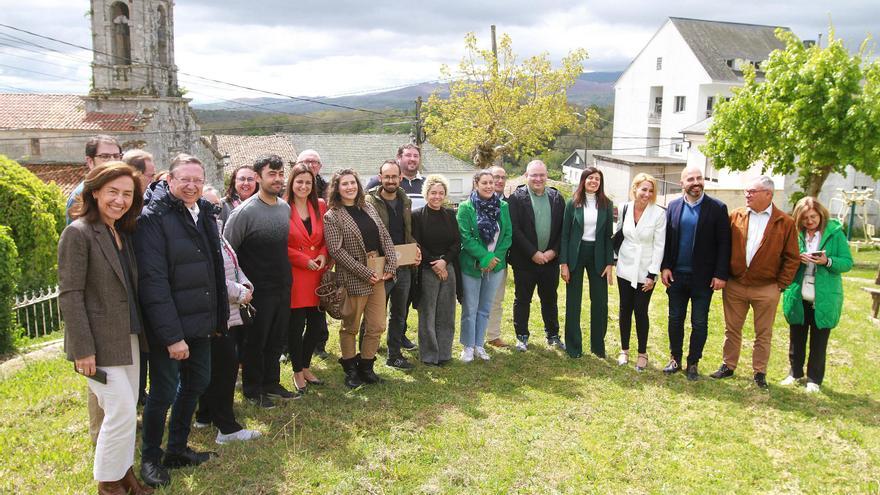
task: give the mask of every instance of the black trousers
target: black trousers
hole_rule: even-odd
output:
[[[296,308],[290,310],[288,338],[288,347],[294,372],[300,372],[304,368],[310,368],[312,355],[320,339],[322,330],[326,328],[325,314],[316,307]]]
[[[643,284],[639,283],[634,289],[629,281],[618,277],[618,284],[620,300],[619,309],[619,316],[621,347],[624,351],[629,349],[633,314],[635,314],[638,349],[638,353],[646,353],[649,329],[648,309],[653,290],[646,292],[642,291]]]
[[[265,389],[280,384],[280,365],[279,361],[286,338],[290,313],[290,291],[281,288],[260,290],[258,287],[251,302],[256,311],[253,323],[244,336],[242,354],[242,391],[245,396],[251,398],[261,395]]]
[[[558,315],[557,292],[560,278],[560,271],[558,263],[554,262],[543,265],[534,265],[534,267],[513,269],[515,291],[513,307],[514,330],[517,337],[522,340],[528,338],[530,334],[528,324],[533,296],[536,288],[540,299],[542,319],[544,324],[544,329],[547,338],[559,336],[559,320]]]
[[[804,313],[804,325],[790,325],[790,338],[789,357],[791,369],[791,376],[795,378],[802,378],[804,374],[804,363],[806,359],[807,344],[809,339],[809,357],[806,374],[808,381],[821,385],[824,378],[826,361],[826,353],[831,329],[821,329],[816,326],[813,304],[804,301],[803,305]]]
[[[200,398],[196,420],[202,423],[212,423],[224,434],[230,434],[241,430],[242,426],[236,421],[233,409],[235,382],[237,378],[239,365],[237,357],[237,336],[243,327],[238,326],[230,328],[227,336],[216,336],[211,338],[211,381],[209,387]]]
[[[320,351],[326,352],[326,344],[329,338],[329,331],[326,319],[326,313],[322,311],[323,316],[324,314],[322,327],[317,337],[317,340],[315,348],[315,352]]]

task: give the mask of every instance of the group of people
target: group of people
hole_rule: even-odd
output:
[[[309,387],[325,383],[310,370],[312,355],[324,355],[329,331],[317,289],[329,286],[342,294],[338,343],[346,387],[382,382],[374,368],[382,335],[387,329],[385,365],[404,370],[414,368],[403,351],[415,351],[424,365],[441,366],[452,360],[457,300],[461,305],[459,336],[462,362],[491,359],[485,346],[508,347],[501,335],[502,306],[509,271],[514,284],[513,321],[516,351],[529,350],[531,301],[537,290],[546,343],[576,359],[582,356],[581,310],[585,272],[590,302],[589,351],[605,359],[609,288],[617,279],[621,346],[617,363],[629,364],[633,315],[637,341],[636,371],[648,369],[649,302],[658,281],[667,288],[670,359],[662,371],[671,375],[683,369],[695,381],[708,332],[708,316],[713,291],[722,290],[725,324],[723,362],[712,378],[731,377],[738,365],[744,321],[751,306],[754,315],[755,341],[752,366],[755,384],[765,389],[773,321],[780,296],[791,329],[790,372],[783,385],[806,381],[807,391],[817,391],[822,382],[829,334],[841,316],[842,274],[853,266],[842,227],[814,197],[799,200],[791,217],[772,204],[774,185],[768,177],[755,178],[745,191],[747,207],[728,212],[725,204],[705,194],[701,170],[687,167],[681,174],[682,195],[664,208],[657,205],[657,180],[641,173],[632,180],[629,201],[615,209],[598,168],[586,167],[570,200],[548,185],[547,167],[537,159],[526,166],[526,182],[505,196],[507,172],[499,166],[475,173],[471,194],[454,209],[449,206],[449,183],[442,175],[420,175],[421,150],[412,143],[399,147],[396,158],[385,161],[365,187],[354,169],[337,170],[325,181],[319,152],[305,149],[289,169],[280,157],[270,154],[234,171],[224,194],[205,183],[205,165],[186,153],[175,157],[166,172],[157,173],[151,155],[137,149],[124,154],[113,137],[97,136],[86,144],[87,177],[68,203],[70,222],[59,240],[60,305],[66,323],[65,348],[78,373],[88,376],[90,428],[95,445],[94,474],[100,494],[145,493],[170,482],[169,469],[201,464],[217,454],[192,450],[187,443],[191,427],[217,427],[217,444],[260,437],[237,422],[232,403],[240,370],[243,398],[261,408],[273,408],[278,400],[302,398]],[[138,397],[143,400],[141,484],[133,472]],[[563,342],[557,304],[560,278],[567,286]],[[406,337],[409,307],[418,310],[417,344]],[[283,355],[293,367],[292,391],[280,383]],[[686,362],[683,354],[686,313],[690,301],[692,329]],[[425,206],[412,210],[412,195],[423,197]],[[143,395],[145,369],[149,369],[149,394]],[[167,448],[160,448],[168,426]],[[803,379],[808,339],[809,361]]]

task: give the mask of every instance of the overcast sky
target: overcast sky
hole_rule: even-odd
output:
[[[441,64],[456,65],[463,53],[463,36],[473,30],[488,48],[490,23],[512,36],[515,51],[522,57],[546,51],[555,63],[576,47],[586,48],[590,56],[585,65],[586,71],[623,70],[669,16],[786,26],[803,39],[815,39],[819,32],[826,36],[829,18],[851,51],[855,51],[868,33],[880,34],[880,9],[876,0],[822,2],[808,1],[682,1],[672,2],[613,0],[594,2],[567,0],[441,1],[283,0],[178,0],[174,10],[176,63],[181,71],[289,95],[328,96],[365,92],[438,79]],[[87,93],[90,79],[89,53],[0,27],[0,92]],[[0,0],[0,23],[90,47],[89,2],[81,0]],[[180,83],[198,103],[267,95],[207,83],[180,75]],[[51,52],[21,43],[10,35],[64,52]]]

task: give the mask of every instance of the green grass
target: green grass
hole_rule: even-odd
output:
[[[863,284],[846,280],[846,307],[839,327],[831,333],[826,380],[821,395],[807,395],[803,389],[776,385],[787,373],[788,330],[781,313],[777,318],[769,373],[770,393],[758,390],[751,382],[751,344],[746,342],[737,376],[719,383],[706,377],[720,362],[723,322],[720,294],[713,298],[709,339],[701,369],[704,379],[692,384],[681,374],[667,378],[660,371],[668,356],[666,329],[667,299],[662,289],[656,292],[651,304],[650,369],[642,374],[593,357],[572,360],[546,347],[538,330],[526,354],[507,351],[494,352],[491,362],[458,363],[442,368],[419,366],[408,374],[376,364],[386,383],[349,392],[342,384],[340,368],[332,359],[312,367],[329,384],[311,388],[304,398],[265,412],[237,400],[237,414],[245,426],[263,431],[264,438],[251,443],[219,447],[213,443],[214,431],[194,430],[190,441],[196,449],[218,450],[222,457],[200,467],[173,471],[174,484],[160,493],[530,493],[880,493],[880,328],[868,322],[869,296],[858,288]],[[0,384],[0,493],[93,493],[84,383],[61,358],[32,364]],[[619,340],[616,321],[611,321],[607,340],[608,356],[616,356]],[[506,300],[504,337],[512,340],[512,284]],[[537,299],[532,312],[533,329],[541,329]],[[611,292],[612,314],[617,308],[616,287]],[[290,385],[290,368],[284,368],[283,380]],[[560,287],[560,309],[564,315],[564,290]],[[416,328],[416,312],[411,313],[410,326]],[[754,335],[747,324],[745,341]],[[338,349],[334,337],[328,348]]]

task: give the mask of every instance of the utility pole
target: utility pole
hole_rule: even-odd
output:
[[[496,27],[494,24],[490,26],[491,36],[491,46],[493,54],[493,76],[497,81],[498,73],[498,67],[496,33]],[[503,152],[500,156],[496,156],[493,165],[500,166],[503,168],[504,161],[504,157]]]
[[[425,139],[425,135],[421,115],[421,108],[423,101],[422,97],[420,95],[415,102],[415,111],[414,132],[413,141],[420,149]]]

